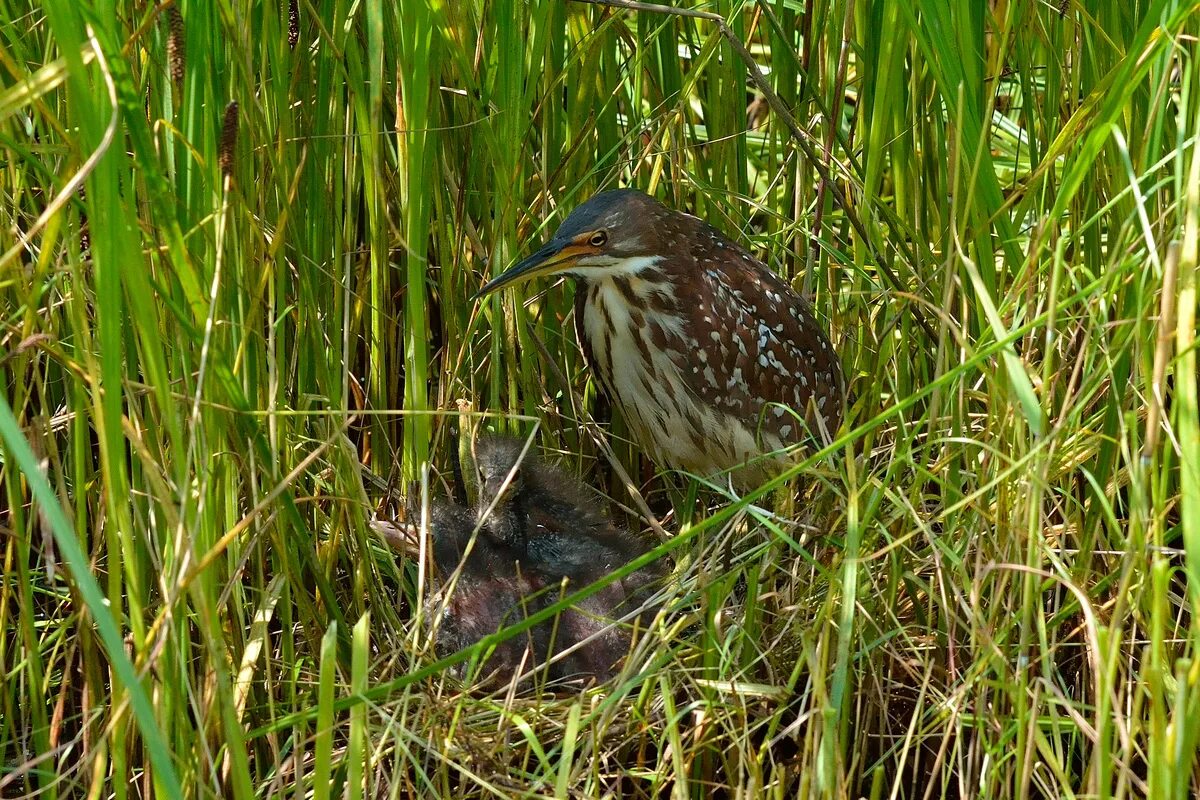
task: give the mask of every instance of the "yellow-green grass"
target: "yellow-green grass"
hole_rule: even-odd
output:
[[[703,5],[721,20],[583,3],[178,0],[176,5],[91,0],[0,1],[0,797],[604,796],[1189,798],[1199,793],[1200,411],[1194,346],[1200,206],[1199,7],[1186,1],[790,0]],[[639,186],[740,238],[812,298],[845,363],[853,399],[841,436],[794,473],[737,499],[653,471],[591,381],[571,333],[571,288],[539,285],[473,303],[469,297],[596,189]],[[493,641],[439,662],[411,622],[426,585],[413,558],[390,549],[368,524],[378,507],[444,493],[460,432],[476,425],[538,435],[540,446],[611,498],[615,516],[639,528],[644,504],[688,522],[652,555],[680,557],[664,610],[612,685],[558,696],[470,693],[444,667],[478,658]],[[390,481],[387,498],[365,481],[362,466]]]

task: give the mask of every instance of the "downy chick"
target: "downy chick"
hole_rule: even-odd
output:
[[[531,451],[521,458],[526,445],[521,440],[487,436],[475,443],[475,465],[480,491],[474,518],[459,506],[436,507],[431,526],[435,562],[443,581],[462,563],[456,586],[443,613],[438,652],[451,653],[554,603],[614,571],[648,550],[644,542],[611,524],[572,476],[539,460]],[[655,610],[646,608],[624,623],[615,622],[638,611],[664,573],[659,564],[651,564],[620,580],[615,581],[558,615],[497,647],[485,669],[509,680],[528,649],[526,667],[545,667],[550,680],[591,677],[601,681],[611,678],[631,646],[631,625],[644,626]],[[462,557],[477,525],[480,530],[470,554]]]

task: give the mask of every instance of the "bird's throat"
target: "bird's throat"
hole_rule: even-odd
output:
[[[570,276],[588,283],[599,283],[606,280],[638,278],[653,270],[663,257],[656,255],[644,256],[616,257],[605,255],[598,255],[581,259],[566,272]]]

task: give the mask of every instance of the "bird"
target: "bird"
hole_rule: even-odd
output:
[[[574,580],[599,571],[609,572],[646,551],[645,542],[613,524],[577,480],[563,470],[550,465],[530,450],[525,439],[485,434],[477,439],[474,450],[474,466],[478,487],[478,517],[491,535],[539,565],[554,565],[555,572]]]
[[[572,475],[545,462],[528,448],[524,440],[498,436],[481,436],[474,444],[474,468],[479,492],[474,511],[450,502],[437,503],[430,513],[431,552],[443,586],[428,604],[429,616],[439,619],[435,650],[440,656],[450,655],[557,602],[563,597],[597,581],[650,550],[645,541],[610,522]],[[658,608],[650,600],[667,573],[656,560],[621,579],[617,579],[559,614],[496,646],[482,670],[483,684],[511,682],[520,672],[543,672],[551,682],[607,681],[615,675],[632,642],[632,627],[644,628]]]
[[[606,395],[621,412],[636,443],[659,465],[703,476],[727,472],[737,485],[754,486],[787,466],[801,449],[790,446],[830,443],[844,416],[843,370],[838,355],[808,303],[766,265],[705,221],[668,207],[638,189],[619,189],[600,192],[572,210],[546,244],[485,284],[475,297],[481,297],[539,276],[563,274],[577,281],[573,321],[586,362]]]
[[[449,656],[545,607],[534,578],[516,569],[516,561],[505,547],[478,533],[474,516],[469,510],[449,502],[432,504],[429,516],[431,551],[440,583],[438,591],[427,598],[422,618],[434,635],[434,650],[440,658]],[[526,662],[545,663],[550,648],[544,625],[497,643],[483,666],[481,684],[497,681],[510,682]],[[451,670],[460,678],[466,678],[465,666],[459,665]]]

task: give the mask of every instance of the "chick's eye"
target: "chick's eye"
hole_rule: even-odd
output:
[[[600,247],[606,244],[608,239],[607,232],[600,230],[592,234],[589,241],[592,246],[596,247]]]

